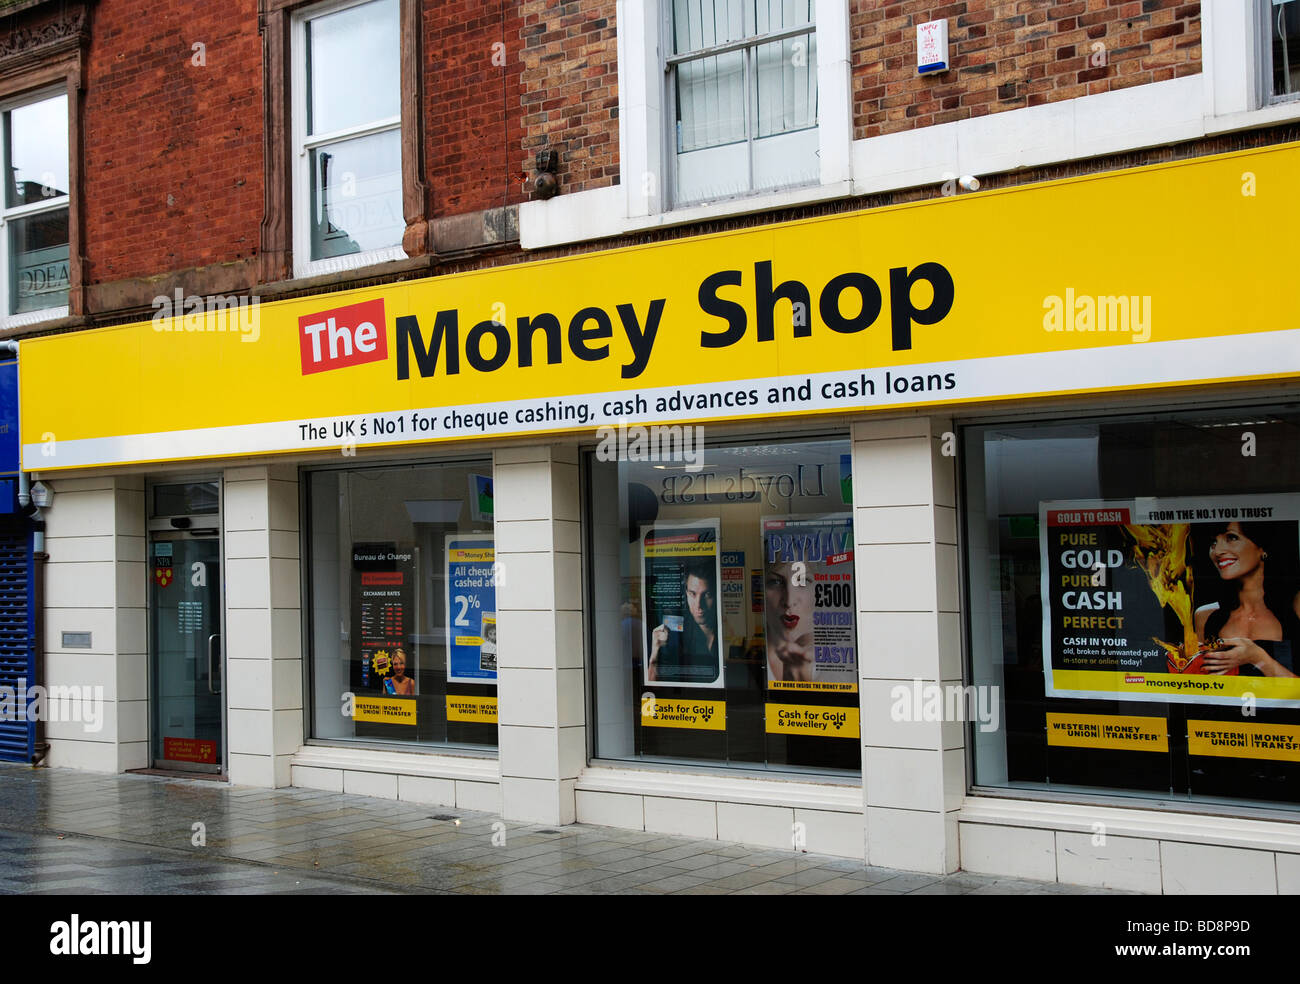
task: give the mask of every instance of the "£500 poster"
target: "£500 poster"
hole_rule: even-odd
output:
[[[767,673],[769,689],[837,691],[857,691],[853,531],[850,513],[812,516],[767,518],[763,520],[765,637],[767,652]]]
[[[1266,495],[1055,501],[1040,504],[1040,547],[1043,607],[1043,656],[1047,695],[1193,703],[1239,704],[1246,693],[1263,706],[1300,707],[1297,649],[1300,635],[1300,495]]]

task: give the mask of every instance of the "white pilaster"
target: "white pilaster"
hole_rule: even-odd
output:
[[[55,504],[44,512],[47,524],[44,621],[45,676],[38,682],[48,687],[80,687],[83,695],[103,694],[93,718],[45,723],[45,739],[51,744],[47,764],[114,773],[149,765],[145,596],[147,583],[143,483],[139,477],[101,477],[51,482],[57,493]],[[63,632],[90,633],[91,648],[63,648]]]
[[[231,783],[269,787],[290,786],[290,758],[301,748],[303,737],[303,686],[300,617],[299,525],[297,472],[292,466],[272,465],[227,470],[225,477],[223,513],[225,562],[227,735]]]
[[[578,468],[575,448],[540,446],[497,450],[494,463],[496,557],[502,568],[497,590],[500,771],[503,815],[510,820],[563,825],[575,821],[575,782],[586,758],[585,698],[583,669],[582,592]]]
[[[862,731],[867,861],[873,865],[939,873],[958,869],[957,811],[965,791],[964,728],[959,721],[918,720],[909,695],[929,692],[928,688],[962,685],[955,495],[955,440],[944,440],[951,428],[950,421],[915,417],[861,422],[853,426],[853,468]],[[901,693],[909,694],[905,713],[896,713]]]

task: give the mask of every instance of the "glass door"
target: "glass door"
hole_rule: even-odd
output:
[[[224,652],[222,636],[222,581],[217,482],[153,488],[154,508],[150,523],[148,568],[151,744],[151,766],[158,769],[222,773],[224,757]],[[193,501],[195,491],[210,495],[211,503]],[[176,488],[187,493],[177,503]]]

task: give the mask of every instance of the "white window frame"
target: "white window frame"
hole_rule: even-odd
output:
[[[620,0],[617,13],[619,75],[620,97],[620,184],[626,191],[628,217],[668,214],[689,222],[691,213],[700,212],[716,215],[720,208],[739,212],[754,211],[847,193],[848,171],[852,136],[848,4],[842,0],[815,0],[815,31],[817,36],[818,138],[821,182],[800,188],[739,194],[721,201],[674,204],[670,196],[676,167],[673,110],[668,98],[673,84],[667,62],[671,48],[671,0]]]
[[[738,40],[674,55],[673,0],[663,0],[660,4],[661,17],[660,36],[665,92],[664,100],[665,146],[668,156],[664,169],[669,202],[680,207],[709,204],[746,198],[765,193],[765,189],[754,189],[754,161],[757,119],[758,86],[753,67],[753,53],[762,45],[772,42],[818,35],[818,26],[815,21],[817,4],[813,2],[814,22],[763,33],[747,33]],[[744,74],[745,132],[747,173],[746,178],[747,189],[716,197],[681,200],[678,192],[681,154],[677,149],[677,136],[675,130],[675,100],[678,84],[677,66],[703,58],[705,50],[717,54],[743,52],[746,66]],[[750,8],[746,3],[744,13],[746,33],[750,30]],[[807,182],[794,187],[804,187],[817,182]],[[779,192],[788,188],[770,189]]]
[[[17,287],[10,280],[11,255],[9,221],[63,209],[68,211],[70,241],[72,213],[70,187],[68,194],[13,207],[7,206],[7,184],[9,177],[5,176],[6,187],[0,198],[0,270],[4,271],[0,279],[0,328],[13,329],[67,317],[70,313],[68,304],[21,313],[9,313]],[[66,85],[56,85],[29,92],[0,101],[0,143],[6,138],[4,115],[15,109],[61,96],[65,99],[65,123],[69,127],[68,147],[74,146],[71,131],[72,122],[71,103]],[[72,255],[69,250],[69,290],[71,290]],[[72,168],[70,159],[68,163],[68,179],[71,186]]]
[[[402,122],[400,114],[361,126],[308,137],[306,132],[308,88],[307,67],[307,23],[317,18],[367,4],[374,0],[333,0],[294,12],[291,29],[291,115],[293,190],[292,196],[294,276],[307,277],[344,271],[406,258],[401,242],[389,247],[315,260],[311,257],[311,150],[319,146],[350,138],[395,131],[400,134]],[[399,31],[401,20],[401,7],[398,3]]]

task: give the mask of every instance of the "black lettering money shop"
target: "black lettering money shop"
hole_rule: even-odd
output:
[[[574,359],[595,363],[610,357],[615,318],[601,306],[586,306],[573,313],[565,326],[553,312],[541,312],[517,317],[513,331],[496,320],[477,321],[462,337],[459,309],[437,310],[431,327],[414,314],[396,318],[397,379],[409,379],[412,354],[420,377],[434,376],[441,364],[444,376],[460,374],[463,361],[478,372],[492,372],[505,366],[513,355],[519,368],[531,367],[541,357],[549,366],[563,362],[565,345]],[[889,269],[890,343],[893,351],[912,349],[912,326],[938,324],[952,309],[955,294],[952,276],[937,262],[924,262],[913,268],[896,267]],[[838,334],[858,333],[876,323],[884,307],[884,296],[877,282],[862,272],[850,271],[831,278],[821,290],[817,310],[823,326]],[[792,311],[791,328],[794,339],[810,337],[813,331],[812,294],[808,286],[795,279],[775,285],[771,261],[754,263],[752,298],[757,342],[775,340],[777,303],[788,302]],[[719,295],[723,287],[744,287],[744,274],[739,270],[725,270],[707,276],[698,289],[699,310],[723,322],[723,328],[701,330],[699,343],[702,348],[723,348],[737,343],[748,334],[749,317],[745,304]],[[626,341],[627,359],[620,368],[623,379],[640,377],[649,363],[667,303],[665,298],[653,298],[640,309],[633,303],[616,304],[614,311]],[[923,308],[912,304],[912,289],[919,284],[929,285],[930,300]],[[842,302],[857,314],[844,315]],[[944,389],[956,384],[940,379]]]

